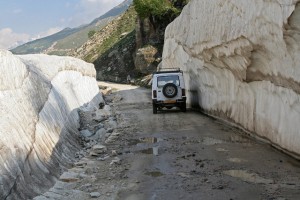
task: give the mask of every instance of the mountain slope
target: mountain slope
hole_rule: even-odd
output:
[[[109,23],[104,28],[99,31],[92,37],[83,45],[79,48],[73,51],[70,55],[75,57],[80,58],[88,62],[92,62],[94,64],[97,71],[97,79],[102,80],[112,81],[119,82],[123,82],[126,78],[128,74],[132,75],[134,73],[135,69],[133,58],[133,56],[135,53],[135,29],[136,25],[137,15],[134,8],[130,7],[127,11]]]
[[[123,13],[132,4],[132,0],[125,0],[124,2],[117,6],[112,9],[100,17],[94,20],[90,23],[86,25],[81,26],[74,28],[67,28],[57,33],[44,38],[39,39],[22,45],[11,50],[15,54],[26,54],[43,53],[59,55],[65,55],[71,50],[79,47],[85,43],[88,39],[88,33],[94,30],[96,31],[102,28],[115,17]]]
[[[148,76],[146,80],[143,76],[150,74],[155,71],[158,65],[161,60],[162,48],[164,41],[164,31],[169,22],[173,20],[181,11],[183,7],[186,3],[181,2],[181,4],[175,3],[178,1],[169,1],[165,4],[158,7],[152,5],[153,1],[143,2],[143,1],[134,1],[133,5],[124,13],[109,23],[102,29],[98,31],[82,46],[72,51],[68,55],[83,59],[94,64],[97,71],[97,79],[100,80],[116,82],[127,82],[128,75],[130,75],[132,83],[143,84],[141,85],[147,84]],[[137,11],[136,7],[137,2],[142,4],[146,8]],[[151,12],[148,17],[141,17],[146,9]],[[157,8],[160,11],[162,7],[164,10],[160,12],[156,12]],[[158,4],[160,0],[155,0]]]
[[[17,54],[23,54],[40,53],[50,47],[54,42],[64,38],[79,31],[80,28],[66,28],[59,32],[41,39],[35,40],[22,45],[11,50],[12,53]]]

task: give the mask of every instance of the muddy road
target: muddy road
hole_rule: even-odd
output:
[[[278,151],[267,144],[249,137],[244,133],[221,122],[193,111],[182,112],[175,110],[169,110],[153,115],[150,94],[150,90],[132,86],[102,83],[100,85],[112,88],[113,93],[105,96],[106,101],[109,105],[100,112],[105,113],[110,110],[110,117],[101,125],[100,134],[103,130],[105,134],[104,140],[92,140],[94,136],[85,139],[83,150],[76,154],[85,155],[78,158],[78,162],[74,163],[74,167],[63,173],[56,183],[54,187],[42,195],[35,198],[35,200],[63,199],[72,200],[85,200],[89,199],[108,200],[112,199],[123,200],[175,200],[179,199],[186,200],[254,200],[258,199],[269,200],[300,200],[300,162]],[[87,112],[81,115],[88,120],[90,116],[95,116],[99,114]],[[85,122],[82,126],[90,126],[93,124]]]
[[[190,111],[184,113],[174,110],[160,112],[156,115],[152,114],[151,95],[151,90],[113,84],[108,86],[115,88],[114,93],[106,97],[116,114],[118,123],[119,138],[110,144],[112,149],[116,149],[120,154],[123,177],[124,185],[116,190],[114,198],[131,200],[140,199],[215,199],[300,199],[300,162],[276,150],[269,145],[249,137],[244,133],[221,122],[196,112]]]

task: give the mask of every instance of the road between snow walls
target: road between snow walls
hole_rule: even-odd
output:
[[[162,109],[156,115],[152,114],[151,90],[134,86],[110,83],[100,82],[106,104],[101,104],[100,109],[80,109],[81,123],[80,129],[83,149],[76,153],[77,159],[73,166],[61,176],[54,186],[47,192],[35,198],[35,200],[96,200],[162,200],[211,199],[215,200],[232,199],[243,199],[247,200],[260,199],[300,199],[300,162],[275,150],[269,145],[258,141],[250,137],[242,131],[220,121],[190,110],[184,113],[177,109]]]

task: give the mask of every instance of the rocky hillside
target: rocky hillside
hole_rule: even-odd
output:
[[[57,33],[44,38],[39,39],[22,45],[11,50],[15,54],[24,54],[39,53],[43,53],[57,55],[66,55],[74,49],[79,47],[85,43],[89,39],[89,35],[93,32],[100,30],[109,22],[116,17],[121,14],[128,9],[128,7],[132,4],[132,0],[125,0],[124,2],[117,6],[98,18],[94,19],[91,23],[74,28],[67,28]]]
[[[75,158],[75,152],[79,150],[80,146],[79,141],[79,120],[78,107],[91,108],[98,108],[103,99],[99,92],[98,86],[95,78],[96,72],[93,65],[75,58],[40,55],[33,55],[15,56],[9,52],[4,50],[0,50],[0,61],[1,65],[0,70],[1,75],[0,80],[0,161],[0,199],[27,199],[42,193],[52,185],[63,170],[73,162]]]
[[[162,68],[179,67],[184,71],[188,93],[188,101],[193,106],[199,106],[207,113],[231,122],[259,136],[268,140],[274,145],[295,155],[300,155],[300,127],[299,123],[300,115],[300,62],[299,58],[300,34],[300,5],[299,0],[294,1],[286,0],[269,1],[259,0],[232,0],[228,1],[218,0],[214,1],[208,0],[192,0],[184,9],[181,15],[167,28],[166,32]]]
[[[144,75],[145,76],[155,71],[161,60],[162,50],[164,39],[164,32],[166,27],[180,12],[187,1],[166,1],[162,4],[156,0],[154,1],[132,1],[135,3],[125,13],[114,20],[101,30],[99,31],[83,45],[72,52],[69,55],[94,63],[97,71],[97,79],[116,82],[126,82],[129,74],[132,81],[139,84],[144,84],[140,81]],[[145,80],[149,80],[147,77]]]
[[[95,67],[97,71],[97,79],[101,80],[105,80],[119,82],[126,80],[128,73],[134,73],[133,55],[135,51],[135,24],[137,17],[137,15],[133,7],[130,7],[125,13],[114,20],[101,30],[95,33],[93,37],[88,40],[85,44],[71,53],[70,55],[80,58],[88,62],[94,63]]]

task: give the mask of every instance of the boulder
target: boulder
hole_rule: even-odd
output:
[[[103,154],[107,152],[107,147],[103,145],[99,144],[95,145],[94,145],[91,150],[90,155],[91,156],[98,156]]]
[[[157,48],[156,48],[153,46],[149,45],[149,46],[138,49],[135,59],[135,65],[137,69],[138,70],[142,73],[144,74],[148,74],[153,72],[156,71],[157,66],[160,61],[160,56],[159,56]]]
[[[90,197],[93,198],[97,198],[101,196],[102,195],[98,192],[92,192],[91,194],[90,192]]]
[[[76,182],[79,180],[78,176],[79,178],[79,174],[74,172],[65,172],[60,176],[59,180],[63,182]]]
[[[101,128],[95,133],[96,134],[91,137],[89,138],[93,140],[98,140],[104,137],[106,133],[106,130],[103,128]]]
[[[88,130],[81,130],[80,133],[83,137],[90,137],[95,134],[93,133]]]

